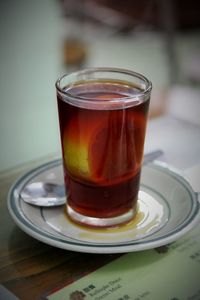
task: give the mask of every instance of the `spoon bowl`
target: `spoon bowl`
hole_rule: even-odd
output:
[[[60,185],[48,182],[34,182],[29,184],[22,190],[21,195],[22,199],[26,202],[37,206],[43,206],[47,207],[54,206],[58,206],[62,205],[66,203],[66,196],[65,189],[64,185]]]

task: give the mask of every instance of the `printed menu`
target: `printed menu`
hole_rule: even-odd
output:
[[[76,300],[142,300],[200,300],[200,224],[190,232],[175,242],[155,249],[125,254],[113,261],[93,272],[66,286],[55,292],[49,294],[46,299],[51,300],[67,300],[65,299]]]

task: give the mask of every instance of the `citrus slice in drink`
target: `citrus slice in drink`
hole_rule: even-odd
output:
[[[65,130],[63,141],[64,157],[67,170],[74,176],[80,179],[84,179],[91,182],[106,184],[107,183],[115,182],[133,174],[134,170],[138,170],[138,166],[140,163],[140,158],[138,158],[139,146],[143,149],[143,145],[137,145],[135,141],[138,140],[138,135],[142,141],[144,131],[140,124],[141,120],[138,118],[127,116],[122,117],[122,111],[114,110],[106,116],[96,117],[85,118],[81,120],[77,118],[71,119]]]
[[[89,151],[90,145],[93,141],[96,134],[100,129],[105,127],[105,118],[102,114],[100,118],[95,115],[85,113],[80,115],[76,117],[71,118],[66,127],[64,132],[63,139],[63,145],[64,159],[66,167],[70,174],[78,178],[87,180],[92,181],[96,181],[94,177],[92,165],[89,162],[91,159]]]
[[[135,135],[135,120],[133,123],[130,118],[125,118],[123,121],[120,111],[116,111],[112,112],[112,116],[108,122],[105,127],[98,128],[93,137],[92,141],[89,146],[89,165],[93,175],[97,182],[100,182],[104,184],[113,184],[125,179],[126,178],[132,176],[137,164],[136,154]]]

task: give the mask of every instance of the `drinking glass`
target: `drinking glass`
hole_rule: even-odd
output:
[[[69,218],[78,224],[95,227],[104,227],[117,226],[131,220],[137,214],[137,204],[144,144],[150,97],[152,86],[150,81],[141,74],[129,70],[114,68],[91,68],[64,75],[57,80],[56,85],[63,163],[67,199],[66,210]]]

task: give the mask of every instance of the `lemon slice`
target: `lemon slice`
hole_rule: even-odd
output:
[[[71,142],[69,141],[64,143],[64,157],[66,165],[70,173],[79,176],[83,178],[89,179],[91,176],[89,168],[88,159],[88,149],[87,145],[82,145],[79,143]]]
[[[85,119],[72,118],[66,127],[63,138],[63,143],[64,157],[66,168],[72,175],[78,179],[84,179],[91,182],[104,184],[117,181],[128,176],[132,176],[139,166],[141,161],[141,150],[143,146],[143,131],[140,118],[135,116],[133,120],[131,116],[126,116],[125,120],[122,122],[121,111],[113,111],[109,118],[102,118],[102,114],[100,118],[83,118]],[[135,142],[137,139],[138,143]]]
[[[89,162],[89,158],[90,152],[89,154],[90,145],[93,141],[93,137],[98,130],[101,126],[102,120],[97,119],[96,116],[92,117],[85,115],[80,115],[82,116],[73,117],[68,123],[65,129],[63,139],[63,143],[64,159],[67,170],[74,176],[80,179],[85,179],[91,181],[96,181],[93,177],[92,171],[92,167]]]

